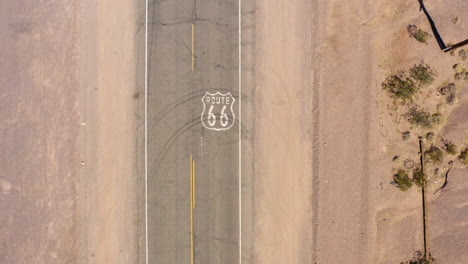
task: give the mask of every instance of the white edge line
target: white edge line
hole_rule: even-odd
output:
[[[238,82],[239,96],[239,143],[239,181],[238,179],[239,184],[238,189],[239,187],[239,264],[242,264],[242,196],[242,178],[241,176],[242,172],[241,167],[242,169],[242,137],[241,133],[242,117],[242,88],[241,90],[242,84],[242,65],[241,50],[242,52],[241,43],[242,38],[241,31],[241,9],[242,5],[241,4],[242,0],[239,0],[238,15],[238,28],[239,26],[238,33],[238,41],[239,49],[238,53],[239,68],[238,66],[239,74]]]
[[[144,123],[145,121],[144,130],[144,167],[145,175],[144,179],[145,183],[145,244],[145,258],[146,264],[149,264],[148,237],[148,183],[148,137],[148,127],[147,123],[148,119],[148,12],[149,0],[146,0],[145,3],[145,62],[144,79],[145,77],[144,86],[145,93],[144,114]]]

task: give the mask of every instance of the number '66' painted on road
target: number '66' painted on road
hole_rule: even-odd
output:
[[[235,98],[231,94],[230,92],[224,94],[219,92],[213,93],[206,92],[206,93],[201,100],[203,104],[203,111],[201,115],[201,119],[202,125],[206,128],[210,130],[220,131],[229,129],[234,125],[235,119],[235,115],[233,110],[233,106],[235,102]]]

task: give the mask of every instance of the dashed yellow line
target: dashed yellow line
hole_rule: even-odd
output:
[[[192,196],[193,204],[193,208],[194,210],[196,206],[196,202],[195,189],[196,185],[195,184],[196,180],[195,182],[195,162],[196,161],[192,160],[192,175],[193,183]]]

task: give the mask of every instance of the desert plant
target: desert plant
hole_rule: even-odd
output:
[[[434,262],[436,260],[429,254],[428,258],[424,257],[421,251],[417,251],[416,250],[415,255],[411,260],[405,262],[401,262],[401,264],[430,264]]]
[[[459,154],[458,158],[463,165],[468,166],[468,148],[465,148],[462,152],[461,150],[460,156]]]
[[[405,142],[406,141],[410,139],[411,137],[410,131],[406,131],[402,133],[401,132],[402,138]]]
[[[467,73],[465,65],[459,63],[454,65],[453,64],[453,68],[455,72],[455,74],[454,76],[455,80],[461,80],[463,79],[468,80],[468,71]]]
[[[467,53],[465,50],[460,50],[458,53],[459,56],[462,61],[463,59],[463,61],[467,59],[468,58]]]
[[[392,98],[399,99],[403,101],[412,100],[414,95],[417,91],[417,88],[413,80],[407,77],[406,77],[404,73],[400,71],[396,74],[388,77],[386,79],[382,84],[382,88],[387,91]]]
[[[417,41],[422,43],[427,44],[427,39],[428,39],[430,35],[426,32],[421,29],[417,28],[417,26],[415,25],[408,25],[407,29],[410,36],[417,40]]]
[[[443,152],[438,148],[434,146],[430,146],[432,147],[424,153],[427,161],[432,163],[434,164],[438,164],[442,163],[443,159]]]
[[[446,152],[452,155],[455,155],[457,153],[457,149],[455,144],[454,143],[450,141],[446,141],[444,144],[444,145]]]
[[[432,141],[434,137],[434,133],[432,132],[428,132],[425,137],[427,141]]]
[[[456,101],[456,87],[454,83],[450,83],[438,89],[441,95],[445,96],[447,105],[448,104],[451,105]]]
[[[434,72],[430,67],[430,66],[424,63],[421,63],[412,67],[410,70],[410,77],[420,84],[421,85],[427,85],[431,84],[434,80],[435,73]]]
[[[416,107],[412,107],[407,114],[408,121],[412,124],[419,126],[423,128],[431,128],[432,126],[433,119],[430,113]]]
[[[435,113],[431,115],[431,125],[438,125],[442,123],[443,117],[441,113]]]
[[[426,181],[426,177],[421,168],[416,168],[413,172],[413,182],[419,187],[423,187]]]
[[[401,169],[400,169],[393,175],[393,179],[396,185],[400,190],[405,191],[409,189],[412,185],[412,182],[408,175],[408,173]]]

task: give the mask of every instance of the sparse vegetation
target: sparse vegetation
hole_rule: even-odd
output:
[[[424,259],[425,258],[422,258],[418,259],[414,259],[407,262],[402,262],[402,264],[429,264],[434,263],[430,260]]]
[[[408,120],[410,123],[419,126],[423,128],[432,128],[432,117],[430,113],[421,109],[415,108],[417,107],[412,107],[407,114]]]
[[[422,43],[427,44],[427,41],[430,35],[426,32],[421,29],[420,29],[415,25],[408,25],[407,29],[410,36],[411,37],[417,40],[418,42]]]
[[[457,149],[455,144],[454,143],[450,141],[446,141],[444,144],[444,145],[446,152],[452,155],[455,155],[457,153]]]
[[[447,105],[448,104],[451,105],[456,101],[456,87],[454,83],[450,83],[446,85],[438,89],[438,90],[441,95],[445,96]]]
[[[408,174],[406,171],[399,169],[396,174],[393,175],[393,179],[396,185],[400,190],[405,191],[409,189],[412,185],[412,182],[408,175]]]
[[[403,101],[412,100],[414,95],[417,91],[417,88],[413,80],[405,76],[404,72],[401,71],[396,74],[388,77],[382,84],[383,89],[387,91],[392,98],[399,99]]]
[[[438,125],[442,123],[443,119],[443,117],[441,113],[435,113],[431,115],[431,124],[434,125]]]
[[[432,132],[428,132],[426,135],[426,140],[428,141],[432,141],[434,137],[434,133]]]
[[[467,58],[467,52],[464,50],[460,50],[458,53],[459,56],[462,61],[466,60]]]
[[[424,257],[421,251],[416,251],[415,256],[410,260],[405,262],[401,262],[401,264],[430,264],[434,263],[435,259],[433,258],[429,255],[429,258],[427,259]]]
[[[409,70],[409,76],[402,71],[397,72],[397,73],[386,78],[386,79],[382,84],[382,88],[387,91],[392,98],[401,100],[404,102],[409,101],[413,101],[415,95],[421,87],[426,86],[432,83],[436,74],[434,72],[430,67],[430,66],[424,63],[419,64],[415,65]]]
[[[463,80],[463,79],[468,81],[468,73],[465,66],[461,64],[456,64],[453,66],[454,72],[455,70],[455,74],[454,76],[455,80]]]
[[[405,141],[410,140],[411,136],[410,131],[406,131],[402,133],[402,139]]]
[[[421,63],[417,65],[410,69],[410,77],[420,84],[421,85],[430,85],[434,80],[435,75],[434,71],[430,68],[430,66],[424,63]]]
[[[458,157],[459,160],[463,165],[468,166],[468,148],[466,148],[462,151],[461,151],[460,155]]]
[[[418,167],[413,172],[413,182],[419,187],[423,187],[426,181],[426,179],[425,175],[422,170],[422,169]]]
[[[424,153],[427,161],[433,164],[441,164],[443,160],[443,152],[438,148],[434,146],[430,146],[432,147]]]

